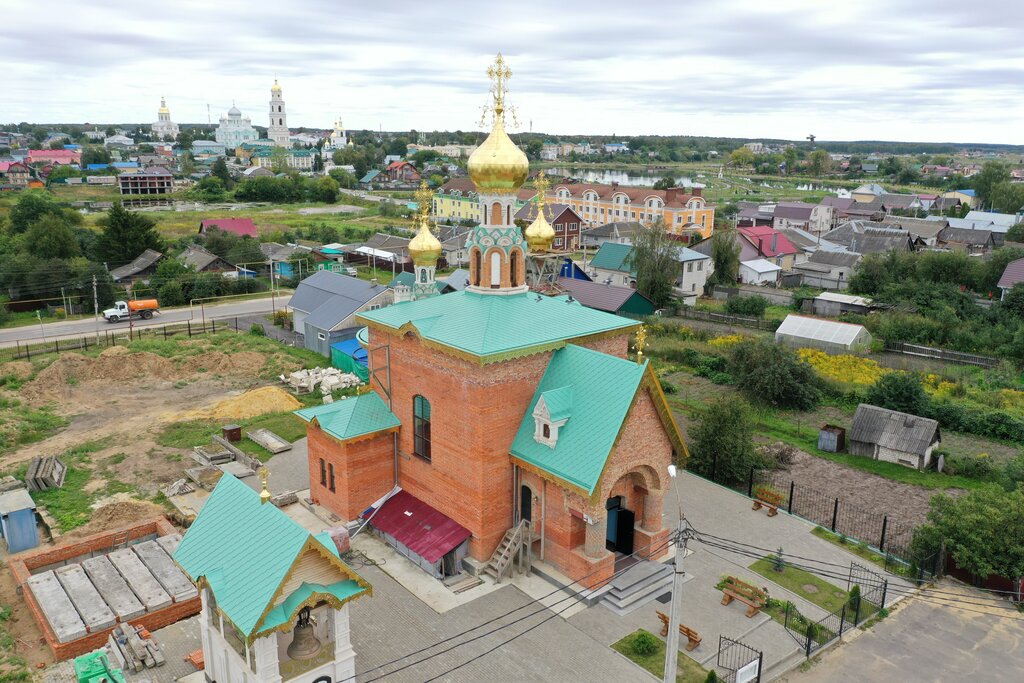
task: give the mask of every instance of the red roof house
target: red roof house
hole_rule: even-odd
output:
[[[752,226],[738,228],[739,233],[758,249],[764,258],[770,259],[780,257],[795,255],[800,252],[783,233],[770,226]]]
[[[406,161],[394,161],[386,167],[385,172],[392,181],[405,182],[417,182],[421,179],[421,175],[417,169],[410,163]]]
[[[81,154],[79,150],[30,150],[28,154],[28,163],[80,164]]]
[[[224,232],[228,232],[240,236],[258,237],[258,231],[252,219],[248,218],[221,218],[217,219],[206,219],[201,222],[198,234],[205,235],[208,230],[215,227]]]
[[[1001,299],[1005,298],[1005,295],[1017,284],[1024,282],[1024,257],[1008,263],[997,285],[1001,292]]]

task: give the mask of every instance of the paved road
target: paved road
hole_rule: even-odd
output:
[[[272,308],[272,299],[268,297],[221,304],[167,309],[148,321],[135,320],[133,324],[135,328],[154,326],[184,322],[189,320],[216,319],[270,312]],[[93,318],[73,321],[44,323],[43,328],[46,340],[74,337],[94,334],[97,324]],[[0,330],[0,347],[13,345],[17,342],[27,342],[32,343],[44,340],[39,325],[34,325]],[[128,329],[128,321],[111,324],[101,319],[98,324],[100,332]],[[278,308],[286,306],[290,300],[290,295],[276,296],[273,304]]]

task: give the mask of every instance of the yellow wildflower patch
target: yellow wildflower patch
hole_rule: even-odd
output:
[[[819,350],[805,348],[797,350],[799,357],[806,362],[822,377],[839,382],[865,386],[874,384],[878,379],[888,371],[873,360],[853,355],[831,355]]]
[[[728,348],[740,343],[745,339],[744,335],[736,334],[724,335],[713,338],[708,341],[709,345],[716,348]]]

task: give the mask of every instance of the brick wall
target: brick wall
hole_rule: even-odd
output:
[[[311,425],[308,430],[309,479],[312,501],[325,507],[347,521],[354,520],[375,501],[392,489],[394,480],[393,436],[391,432],[383,433],[372,438],[345,444],[340,443],[318,428]],[[334,468],[335,491],[330,490],[329,468],[327,484],[321,484],[320,459]]]

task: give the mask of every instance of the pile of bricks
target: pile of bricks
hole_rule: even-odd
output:
[[[135,673],[139,673],[145,669],[154,668],[165,665],[167,660],[160,647],[151,636],[150,632],[143,627],[126,623],[115,628],[111,631],[107,641],[107,648],[111,653],[113,658],[122,669],[129,670]]]

